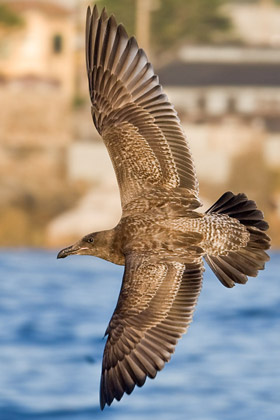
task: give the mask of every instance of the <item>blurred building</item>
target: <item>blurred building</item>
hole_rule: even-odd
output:
[[[43,230],[46,223],[51,217],[64,209],[73,191],[68,191],[63,195],[67,180],[65,166],[65,158],[67,147],[72,142],[71,111],[76,82],[75,55],[75,17],[72,11],[56,2],[48,1],[11,0],[4,3],[21,18],[22,24],[16,27],[0,27],[0,34],[0,154],[0,234],[3,243],[11,244],[16,243],[42,243]],[[4,234],[8,231],[9,235]]]
[[[236,2],[230,0],[226,6],[227,11],[233,22],[240,40],[248,45],[255,46],[269,46],[280,47],[280,35],[279,31],[280,23],[280,10],[279,5],[276,4],[275,0],[263,0],[253,1],[244,0]]]
[[[229,175],[232,158],[240,154],[245,153],[262,141],[262,148],[268,166],[280,165],[280,50],[244,47],[185,47],[180,50],[179,58],[159,70],[159,76],[162,84],[166,87],[171,100],[180,114],[184,122],[188,123],[187,130],[189,134],[193,150],[200,154],[197,164],[201,177],[212,178],[212,182],[224,182]],[[213,166],[219,169],[215,171],[210,171]],[[215,161],[222,162],[218,165],[214,165]]]
[[[75,89],[75,23],[73,14],[69,9],[54,2],[48,1],[11,0],[5,4],[22,18],[23,24],[18,27],[0,31],[0,79],[1,89],[0,104],[1,108],[0,123],[0,173],[2,180],[0,187],[9,182],[16,184],[20,182],[27,188],[33,186],[48,175],[50,181],[61,172],[61,165],[63,150],[72,138],[70,118],[70,111]]]
[[[2,34],[0,46],[0,73],[1,77],[7,80],[16,80],[32,79],[59,86],[65,95],[69,97],[73,96],[75,83],[74,53],[75,28],[72,11],[66,7],[60,5],[56,2],[49,1],[15,0],[11,0],[6,3],[8,7],[20,15],[24,24],[15,31],[9,33],[5,36]]]

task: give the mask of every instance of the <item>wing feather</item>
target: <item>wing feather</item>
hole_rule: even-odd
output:
[[[114,16],[108,17],[104,9],[99,17],[96,6],[92,11],[88,8],[86,31],[86,58],[93,119],[97,129],[104,139],[114,166],[119,184],[123,208],[153,186],[172,188],[187,188],[193,195],[195,204],[198,204],[198,184],[188,143],[182,129],[176,112],[164,93],[156,75],[143,50],[139,48],[137,42],[134,37],[129,38],[123,26],[117,24]],[[150,161],[151,165],[147,165],[140,178],[136,174],[128,183],[124,180],[132,172],[131,168],[138,159],[141,150],[131,154],[129,161],[123,155],[121,164],[118,151],[121,148],[105,141],[109,132],[111,137],[115,136],[117,141],[124,132],[127,145],[131,150],[134,146],[136,141],[140,141],[141,145],[145,145],[145,151],[149,150]],[[155,178],[152,173],[155,167],[160,171]],[[125,195],[128,186],[131,190]],[[121,184],[126,182],[126,188]]]
[[[201,258],[195,263],[187,265],[175,262],[155,262],[142,255],[129,255],[126,260],[126,267],[122,286],[117,306],[107,329],[108,339],[104,351],[100,391],[100,400],[101,408],[112,403],[113,399],[121,400],[123,393],[131,393],[136,385],[140,387],[145,383],[146,377],[154,378],[158,373],[170,359],[178,340],[187,329],[191,322],[196,303],[201,289],[203,268]]]

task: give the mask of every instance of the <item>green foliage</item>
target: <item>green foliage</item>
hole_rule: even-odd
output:
[[[136,4],[136,0],[100,0],[97,2],[93,0],[92,5],[97,4],[99,12],[99,14],[104,6],[108,14],[109,15],[114,14],[118,23],[122,23],[125,26],[126,30],[130,36],[135,34],[135,24]]]
[[[162,7],[153,15],[153,35],[157,44],[162,48],[170,47],[178,40],[200,43],[205,43],[212,42],[215,38],[217,34],[225,32],[229,30],[231,26],[229,18],[222,14],[221,7],[224,2],[223,0],[175,0],[162,0]]]
[[[219,35],[219,37],[228,32],[231,27],[231,23],[230,18],[225,15],[221,7],[227,0],[159,0],[159,7],[155,10],[151,12],[151,38],[152,46],[155,51],[159,51],[172,48],[177,42],[207,43],[215,41]],[[100,11],[104,6],[109,14],[114,13],[118,22],[122,22],[130,35],[135,33],[135,24],[136,0],[101,0],[97,3]]]
[[[9,7],[3,4],[0,4],[0,25],[2,25],[8,27],[17,26],[22,25],[23,21],[21,17],[10,9]]]
[[[251,4],[256,3],[260,4],[261,2],[265,3],[266,2],[267,4],[272,3],[272,4],[275,3],[276,5],[280,5],[280,0],[228,0],[229,3],[240,3],[242,4],[247,3]]]
[[[72,104],[73,108],[76,109],[83,107],[87,102],[87,98],[86,98],[83,96],[76,94],[73,99]]]

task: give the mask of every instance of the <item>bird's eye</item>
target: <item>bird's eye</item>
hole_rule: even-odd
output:
[[[91,237],[87,239],[87,242],[92,243],[94,242],[93,238]]]

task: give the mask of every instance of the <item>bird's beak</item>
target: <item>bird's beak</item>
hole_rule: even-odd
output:
[[[76,244],[73,245],[63,249],[58,253],[57,258],[57,259],[64,258],[70,255],[74,255],[74,254],[78,253],[79,249],[79,246]]]

